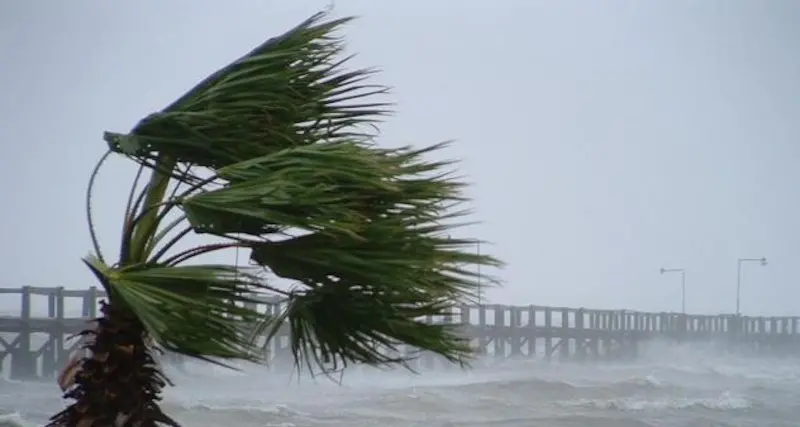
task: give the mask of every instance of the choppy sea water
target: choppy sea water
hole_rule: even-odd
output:
[[[415,375],[402,372],[380,372],[360,370],[345,373],[340,385],[323,378],[311,379],[251,367],[238,372],[193,363],[183,372],[173,372],[171,377],[177,385],[167,390],[164,405],[167,412],[188,427],[349,426],[504,426],[591,427],[748,426],[759,427],[800,426],[800,359],[775,359],[722,356],[697,348],[656,345],[635,362],[620,364],[549,364],[537,360],[479,361],[471,371],[430,371]],[[42,425],[49,415],[63,407],[55,383],[27,383],[6,381],[0,383],[0,427],[22,427]]]

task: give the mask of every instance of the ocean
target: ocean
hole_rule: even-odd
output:
[[[164,409],[186,427],[285,427],[318,426],[337,427],[446,426],[649,427],[723,427],[797,427],[800,423],[800,359],[749,358],[727,355],[694,346],[673,346],[654,343],[635,362],[595,364],[547,363],[540,360],[478,360],[471,371],[449,370],[423,371],[417,375],[402,371],[383,372],[361,368],[344,373],[339,384],[321,377],[315,379],[246,366],[239,372],[197,363],[188,364],[183,372],[170,372],[175,385],[165,392]],[[0,383],[0,427],[20,427],[39,426],[63,405],[54,382],[17,382],[5,380]]]

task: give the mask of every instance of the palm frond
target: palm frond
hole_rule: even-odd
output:
[[[343,44],[331,34],[350,18],[320,22],[324,16],[321,12],[279,37],[272,38],[243,57],[213,74],[161,112],[152,114],[140,122],[128,135],[107,132],[105,138],[112,150],[131,156],[139,162],[154,168],[158,158],[167,157],[181,163],[217,168],[291,147],[313,144],[321,140],[364,139],[370,136],[368,125],[387,113],[388,103],[362,100],[385,92],[386,88],[364,83],[373,70],[344,71]]]
[[[234,266],[222,265],[192,265],[169,267],[150,266],[115,269],[103,265],[98,259],[89,257],[86,261],[96,273],[100,274],[112,300],[118,305],[126,308],[135,315],[152,339],[164,349],[216,363],[226,359],[242,359],[257,362],[263,361],[263,354],[250,338],[252,325],[264,320],[264,315],[251,306],[259,301],[254,297],[258,290],[265,291],[265,286],[261,279]]]
[[[224,187],[194,195],[181,201],[182,206],[196,231],[218,235],[245,234],[260,236],[275,229],[292,227],[308,231],[321,231],[358,235],[360,229],[375,217],[398,212],[419,218],[439,219],[443,208],[462,200],[457,191],[463,184],[451,179],[445,174],[435,177],[413,176],[415,171],[440,165],[406,164],[403,156],[386,154],[377,150],[346,142],[324,142],[308,146],[288,149],[228,166],[219,170],[218,176],[230,183]]]
[[[101,315],[85,333],[93,336],[75,379],[75,387],[64,395],[77,401],[51,419],[50,427],[123,423],[139,425],[174,424],[156,405],[165,382],[152,355],[153,346],[222,365],[232,359],[265,362],[259,343],[265,333],[270,340],[287,325],[297,366],[335,368],[354,363],[378,365],[407,362],[409,356],[398,351],[400,345],[437,353],[452,362],[465,364],[471,350],[452,325],[425,323],[425,318],[447,315],[454,303],[472,298],[479,287],[497,283],[491,276],[476,277],[474,265],[501,266],[497,259],[472,252],[473,239],[452,238],[467,211],[463,209],[465,183],[452,171],[455,161],[427,159],[445,146],[382,148],[375,145],[376,124],[388,111],[389,104],[382,99],[386,87],[369,83],[373,69],[347,70],[343,42],[333,34],[350,18],[326,21],[318,14],[288,32],[267,42],[205,79],[166,108],[144,118],[126,134],[106,131],[104,138],[111,151],[141,165],[127,199],[118,263],[106,262],[93,230],[90,205],[86,207],[95,254],[84,260],[109,295]],[[194,265],[199,256],[232,249],[246,251],[259,270],[233,265]],[[280,293],[286,308],[275,317],[259,312],[255,304]],[[253,271],[267,270],[292,282],[292,292],[278,291]],[[219,241],[177,250],[187,235],[209,233]],[[147,185],[138,185],[142,169],[150,169]],[[91,200],[95,169],[87,193],[87,206]]]
[[[120,262],[102,273],[112,299],[129,308],[159,345],[177,353],[215,360],[233,358],[257,360],[253,330],[275,333],[285,320],[291,327],[292,346],[299,363],[315,361],[318,356],[343,363],[403,363],[402,357],[384,355],[381,350],[405,343],[419,349],[437,352],[449,360],[463,362],[469,350],[450,327],[422,323],[422,317],[443,314],[457,301],[472,297],[479,286],[474,265],[499,266],[500,262],[487,255],[476,254],[461,241],[447,236],[458,228],[457,221],[467,213],[459,206],[468,199],[462,192],[465,185],[454,172],[454,160],[428,160],[447,146],[447,142],[420,148],[380,148],[374,143],[375,125],[388,111],[389,104],[381,99],[386,87],[369,83],[373,69],[347,70],[343,43],[333,33],[350,19],[323,21],[324,14],[318,14],[283,35],[270,40],[207,78],[166,108],[143,119],[127,134],[105,133],[110,149],[152,170],[150,182],[128,206]],[[274,290],[239,266],[186,265],[199,255],[234,247],[250,251],[250,259],[260,266],[294,283],[296,291],[288,295],[287,310],[276,318],[266,318],[244,304]],[[210,234],[228,241],[172,253],[175,243],[190,232]],[[182,210],[176,219],[165,220],[174,209]],[[484,276],[483,287],[495,283],[493,278]],[[168,187],[177,183],[185,184],[182,192]],[[174,238],[165,237],[181,228]]]
[[[304,366],[314,373],[313,368],[320,368],[325,372],[342,369],[353,363],[362,363],[375,366],[391,364],[404,364],[414,357],[414,351],[404,354],[399,347],[405,345],[417,350],[427,350],[441,355],[450,361],[463,365],[468,363],[471,351],[464,337],[459,335],[454,325],[425,323],[425,317],[448,315],[453,302],[422,295],[414,295],[413,291],[384,291],[376,287],[348,287],[344,286],[321,286],[292,296],[286,309],[280,316],[262,323],[258,329],[258,333],[266,332],[268,340],[276,336],[282,324],[287,321],[291,329],[290,346],[298,369]]]

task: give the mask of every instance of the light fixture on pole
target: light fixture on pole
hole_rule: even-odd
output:
[[[684,268],[660,268],[660,274],[673,273],[680,273],[681,275],[682,296],[681,301],[681,306],[682,314],[686,314],[686,276]]]
[[[740,315],[740,300],[741,286],[743,266],[744,263],[753,262],[759,263],[763,266],[767,266],[767,259],[764,257],[760,258],[742,258],[738,259],[737,268],[737,277],[736,300],[736,316]]]

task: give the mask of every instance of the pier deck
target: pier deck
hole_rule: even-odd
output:
[[[479,306],[464,305],[455,307],[452,315],[426,319],[430,322],[442,322],[460,325],[462,332],[482,355],[499,358],[514,357],[586,361],[631,358],[636,356],[640,343],[655,339],[678,341],[716,342],[728,348],[735,348],[758,353],[800,354],[800,317],[754,317],[730,315],[686,315],[678,313],[654,313],[625,310],[610,310],[562,307],[485,305]],[[15,297],[19,298],[20,310],[17,316],[0,316],[0,375],[14,378],[53,377],[77,343],[67,337],[85,328],[87,320],[97,316],[98,301],[106,296],[100,289],[74,290],[58,288],[24,287],[14,289],[0,288],[0,298],[7,301]],[[266,347],[276,362],[288,355],[287,329]],[[271,299],[257,305],[258,311],[276,314],[283,308],[277,300]],[[420,363],[429,365],[438,363],[433,357],[420,357]]]

